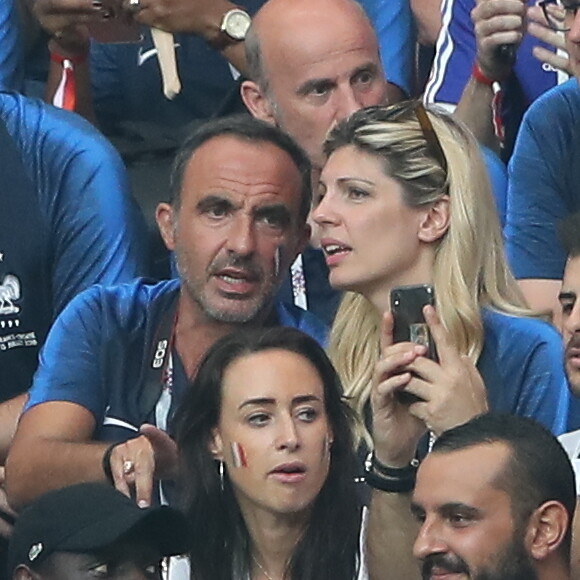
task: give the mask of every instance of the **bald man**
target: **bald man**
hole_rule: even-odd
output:
[[[402,92],[397,86],[388,84],[380,61],[378,42],[373,28],[362,7],[352,0],[291,0],[269,0],[257,13],[246,38],[246,56],[250,80],[244,82],[241,89],[244,102],[252,115],[279,126],[287,132],[305,149],[313,164],[320,167],[324,161],[322,146],[327,133],[336,123],[360,108],[402,98]]]

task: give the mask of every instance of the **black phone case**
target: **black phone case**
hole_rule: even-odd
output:
[[[435,306],[435,298],[433,286],[428,285],[414,285],[394,288],[391,292],[391,309],[394,320],[393,338],[395,343],[402,342],[413,342],[427,346],[427,356],[433,360],[438,360],[435,346],[423,315],[423,306],[428,305]]]

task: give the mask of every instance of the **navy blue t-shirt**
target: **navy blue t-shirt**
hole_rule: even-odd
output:
[[[94,440],[123,440],[134,436],[143,422],[156,422],[155,416],[151,416],[152,406],[143,405],[144,390],[149,384],[153,358],[162,322],[174,304],[180,288],[180,280],[170,280],[153,284],[146,280],[138,280],[132,283],[106,287],[94,286],[75,298],[57,319],[42,350],[39,369],[35,377],[26,409],[47,401],[68,401],[82,406],[93,414],[96,424]],[[296,327],[322,343],[326,338],[326,327],[312,315],[293,306],[277,303],[272,324]],[[187,379],[183,373],[174,376],[172,407],[183,391]],[[159,397],[153,397],[153,405]],[[160,380],[158,394],[161,396]]]
[[[0,3],[0,90],[16,90],[20,89],[22,81],[22,73],[23,45],[21,34],[20,25],[15,0],[2,0]]]
[[[28,390],[37,365],[38,351],[44,341],[51,323],[68,302],[79,292],[94,283],[111,283],[129,280],[144,273],[147,256],[142,220],[129,196],[124,170],[117,154],[97,131],[77,116],[16,94],[0,93],[0,401]]]
[[[194,35],[181,33],[174,34],[174,40],[177,66],[182,88],[180,93],[171,101],[164,96],[158,59],[149,28],[143,27],[143,42],[135,44],[107,44],[93,43],[91,47],[91,71],[92,87],[97,117],[100,125],[106,129],[122,121],[159,123],[166,127],[179,127],[196,119],[206,119],[218,113],[225,106],[225,112],[232,112],[232,107],[224,104],[228,98],[235,102],[234,109],[244,110],[239,97],[239,89],[228,61],[201,38]],[[252,15],[263,4],[265,0],[245,0],[239,3]]]
[[[506,222],[506,247],[511,267],[518,279],[561,279],[567,255],[558,237],[558,225],[569,215],[580,210],[580,114],[580,88],[575,78],[553,89],[535,101],[524,117],[510,164]]]

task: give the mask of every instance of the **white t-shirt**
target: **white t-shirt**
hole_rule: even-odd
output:
[[[580,495],[580,429],[559,436],[558,439],[568,455],[571,461],[574,470],[576,482],[576,492],[579,497]]]

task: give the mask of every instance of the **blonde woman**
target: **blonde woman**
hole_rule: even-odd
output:
[[[390,411],[395,418],[414,421],[403,455],[413,455],[415,440],[428,428],[436,434],[486,409],[485,397],[478,393],[479,374],[484,381],[488,408],[535,418],[557,434],[567,427],[568,401],[559,336],[550,326],[534,317],[525,304],[505,262],[501,234],[487,175],[476,142],[465,128],[448,115],[425,110],[419,102],[408,102],[388,107],[373,107],[358,112],[333,130],[326,143],[328,160],[322,172],[319,195],[312,214],[330,271],[330,285],[346,292],[331,332],[331,355],[354,407],[363,418],[368,408],[373,371],[379,357],[381,319],[389,309],[390,290],[398,285],[433,284],[438,312],[426,311],[439,351],[440,363],[425,358],[423,348],[407,343],[389,346],[392,318],[386,314],[383,359],[378,365],[379,381],[392,395]],[[423,400],[406,406],[399,402],[393,393],[402,388]],[[362,424],[358,436],[371,441],[367,428]]]

